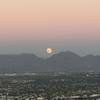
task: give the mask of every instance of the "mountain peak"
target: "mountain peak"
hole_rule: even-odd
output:
[[[80,58],[80,56],[76,54],[71,51],[65,51],[58,53],[53,55],[53,56],[50,57],[50,59],[55,58],[60,58],[58,57],[63,58]]]

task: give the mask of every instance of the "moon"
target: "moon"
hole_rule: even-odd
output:
[[[50,54],[53,52],[53,49],[51,48],[47,48],[46,51],[49,55]]]

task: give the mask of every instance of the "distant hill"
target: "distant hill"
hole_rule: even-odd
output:
[[[66,52],[61,52],[57,54],[55,54],[49,58],[47,59],[40,58],[33,54],[28,54],[12,55],[0,55],[0,73],[13,73],[17,72],[15,73],[31,72],[50,72],[54,71],[58,72],[62,71],[69,72],[86,72],[90,71],[99,72],[100,70],[100,58],[99,54],[98,56],[89,55],[82,57],[81,57],[78,55],[72,52],[68,51]]]

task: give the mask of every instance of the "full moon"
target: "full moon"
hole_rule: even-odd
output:
[[[46,51],[49,55],[50,54],[53,52],[53,49],[51,48],[47,48]]]

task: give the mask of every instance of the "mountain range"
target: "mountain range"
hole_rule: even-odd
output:
[[[11,55],[0,55],[0,73],[16,73],[33,72],[88,72],[92,71],[95,72],[99,72],[100,70],[100,55],[95,55],[97,56],[92,55],[80,56],[70,51],[65,51],[67,52],[61,52],[57,54],[52,55],[52,56],[46,59],[41,58],[33,54],[27,54]]]

